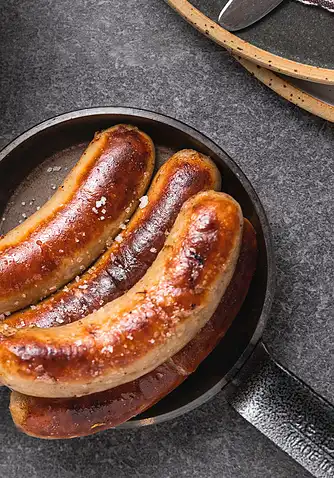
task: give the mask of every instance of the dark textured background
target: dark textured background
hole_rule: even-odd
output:
[[[265,342],[278,360],[296,373],[322,395],[334,401],[332,373],[334,248],[333,241],[333,157],[333,127],[282,100],[251,77],[221,49],[193,30],[160,0],[61,0],[7,0],[0,5],[0,146],[4,146],[17,135],[40,121],[60,113],[89,106],[118,105],[141,107],[169,114],[195,127],[217,142],[236,160],[253,183],[263,202],[271,222],[277,255],[278,287],[274,308],[265,335]],[[0,451],[0,477],[54,478],[91,477],[173,477],[280,478],[305,477],[309,475],[236,414],[226,403],[223,394],[219,394],[212,402],[171,423],[136,431],[109,431],[93,437],[65,442],[46,442],[26,437],[15,430],[7,410],[7,393],[1,390]]]

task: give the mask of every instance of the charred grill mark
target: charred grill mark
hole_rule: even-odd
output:
[[[205,260],[200,254],[194,253],[192,250],[190,253],[194,259],[198,262],[199,265],[204,266],[205,262]]]

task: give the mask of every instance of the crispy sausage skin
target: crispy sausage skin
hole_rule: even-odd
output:
[[[47,328],[73,322],[84,317],[120,296],[138,282],[152,263],[161,249],[166,239],[166,232],[170,231],[184,202],[198,192],[206,190],[219,190],[221,183],[220,173],[214,163],[207,157],[193,150],[182,150],[171,157],[160,169],[154,179],[148,193],[148,203],[145,208],[139,208],[120,237],[121,242],[115,241],[91,269],[53,296],[30,308],[12,315],[5,322],[8,326],[22,328],[34,325],[43,328]]]
[[[211,319],[197,335],[178,353],[151,372],[133,381],[115,388],[99,393],[77,398],[65,399],[51,399],[31,397],[15,392],[11,393],[10,409],[14,422],[19,429],[27,434],[40,438],[55,439],[71,438],[90,435],[117,426],[151,407],[155,403],[164,397],[184,381],[210,353],[224,335],[240,309],[245,298],[256,266],[257,254],[256,234],[250,223],[245,218],[241,249],[234,275],[217,309]]]
[[[33,303],[43,297],[49,295],[83,270],[100,255],[106,245],[106,241],[117,234],[120,224],[130,216],[135,208],[138,200],[144,193],[150,181],[154,166],[155,158],[154,145],[148,136],[133,126],[125,125],[118,125],[96,135],[77,164],[57,192],[42,208],[0,240],[0,314],[10,313]]]
[[[0,340],[0,376],[3,383],[13,389],[27,395],[56,398],[85,395],[109,389],[136,379],[157,367],[184,347],[208,321],[217,307],[233,275],[240,251],[243,225],[242,211],[238,203],[227,194],[210,191],[197,194],[185,203],[161,252],[144,277],[127,293],[83,319],[64,326],[48,329],[1,329]]]

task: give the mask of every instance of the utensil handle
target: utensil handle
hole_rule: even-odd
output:
[[[249,359],[233,381],[227,393],[227,398],[232,405],[242,416],[316,477],[323,478],[333,478],[334,474],[334,407],[321,397],[294,375],[280,365],[271,357],[263,343],[260,342]]]

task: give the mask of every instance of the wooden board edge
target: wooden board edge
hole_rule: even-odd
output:
[[[196,8],[187,0],[165,0],[174,10],[196,29],[215,42],[228,50],[233,54],[252,61],[258,65],[270,70],[298,78],[318,83],[334,85],[334,69],[327,69],[296,62],[273,54],[257,47],[243,40],[220,26],[205,15]]]
[[[233,57],[247,70],[260,81],[285,99],[310,113],[328,121],[334,123],[334,106],[320,100],[305,92],[293,85],[287,80],[280,77],[273,72],[240,57]]]

